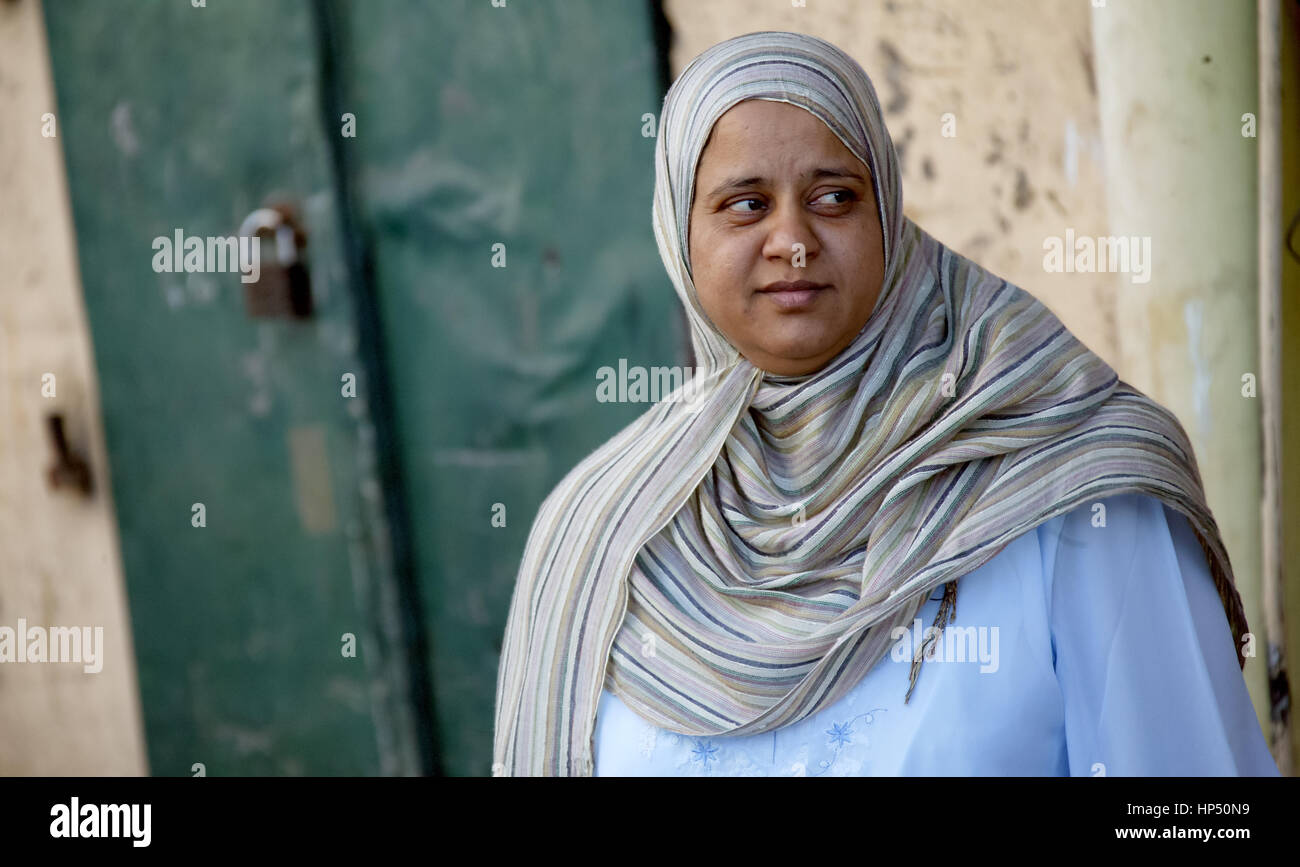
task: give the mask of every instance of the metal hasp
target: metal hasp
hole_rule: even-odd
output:
[[[56,413],[47,415],[47,431],[54,455],[55,463],[47,468],[47,481],[50,487],[55,489],[64,488],[76,491],[86,496],[91,494],[93,486],[89,466],[80,455],[72,451],[68,444],[62,415]]]

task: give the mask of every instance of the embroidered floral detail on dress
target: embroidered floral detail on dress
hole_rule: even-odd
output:
[[[645,729],[642,734],[641,745],[642,756],[648,760],[652,758],[655,749],[658,731],[655,727],[643,723]]]
[[[694,748],[692,752],[692,760],[706,766],[709,761],[718,761],[716,754],[718,748],[713,745],[711,741],[704,741],[696,738]]]
[[[833,767],[840,754],[842,748],[853,743],[854,730],[853,723],[859,719],[863,719],[866,725],[873,724],[875,712],[884,712],[885,708],[876,708],[870,711],[859,714],[845,722],[832,724],[825,732],[828,736],[827,745],[832,752],[830,759],[823,759],[815,764],[818,769],[809,773],[803,765],[796,766],[802,775],[818,776],[826,773]],[[863,747],[869,747],[869,742],[864,735],[861,742]]]

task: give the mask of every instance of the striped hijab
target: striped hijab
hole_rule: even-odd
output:
[[[655,154],[654,232],[664,264],[689,317],[698,373],[690,385],[692,399],[660,401],[574,468],[543,502],[527,541],[507,622],[497,683],[494,775],[592,775],[595,712],[603,686],[653,725],[691,735],[756,734],[794,723],[840,700],[887,653],[894,626],[908,627],[934,587],[945,586],[937,628],[955,615],[956,582],[1033,527],[1076,507],[1127,491],[1154,495],[1189,518],[1203,546],[1238,647],[1247,624],[1218,528],[1206,504],[1191,444],[1172,414],[1120,379],[1038,300],[940,244],[903,215],[898,161],[869,78],[854,60],[827,41],[796,33],[758,32],[727,40],[702,53],[679,77],[664,99]],[[744,359],[703,314],[692,283],[686,242],[696,163],[715,121],[730,107],[749,97],[793,103],[819,117],[871,171],[884,234],[885,278],[873,314],[855,340],[819,372],[799,377],[771,376]],[[910,674],[914,686],[924,654],[917,653]]]

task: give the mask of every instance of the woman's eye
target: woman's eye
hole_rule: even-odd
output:
[[[738,200],[727,207],[729,210],[736,208],[737,205],[742,205],[750,202],[761,204],[761,201],[755,198],[750,198],[742,200]],[[753,213],[754,211],[747,209],[742,209],[740,213]]]
[[[843,200],[836,202],[832,202],[829,204],[846,204],[850,202],[854,199],[854,194],[849,190],[836,190],[825,194],[817,199],[820,201],[828,196],[845,196]]]

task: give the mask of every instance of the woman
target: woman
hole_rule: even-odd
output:
[[[721,42],[693,61],[665,96],[657,144],[653,225],[663,262],[688,313],[699,375],[678,398],[656,405],[577,466],[544,501],[529,536],[508,620],[497,687],[494,773],[501,775],[682,774],[1276,774],[1239,673],[1247,625],[1217,526],[1206,505],[1191,447],[1174,416],[1120,380],[1036,299],[949,250],[903,216],[898,161],[868,76],[850,57],[823,39],[764,31]],[[975,663],[951,658],[963,646]]]

